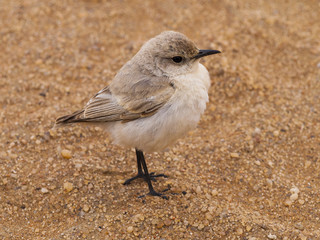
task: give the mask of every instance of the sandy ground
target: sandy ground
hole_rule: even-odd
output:
[[[0,239],[263,239],[320,239],[320,1],[156,1],[135,0],[120,1],[73,1],[37,0],[15,1],[0,1],[0,127]],[[170,185],[169,200],[153,197],[137,198],[148,191],[146,184],[139,180],[128,186],[122,186],[123,181],[135,174],[136,168],[134,151],[113,145],[107,135],[97,128],[74,126],[51,131],[55,118],[81,108],[92,95],[108,84],[121,66],[136,53],[144,42],[164,30],[176,30],[185,34],[201,48],[220,49],[223,53],[203,60],[211,75],[210,103],[197,129],[166,151],[145,156],[150,170],[169,175],[169,179],[159,179],[153,186],[160,191]],[[63,158],[61,152],[67,153]]]

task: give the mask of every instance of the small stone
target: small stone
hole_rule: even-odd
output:
[[[210,221],[213,220],[213,217],[209,212],[205,214],[206,219]]]
[[[214,188],[211,192],[212,197],[213,196],[217,196],[218,195],[218,191],[215,189]]]
[[[35,233],[39,233],[40,231],[37,227],[35,230]]]
[[[294,201],[298,199],[298,195],[299,194],[295,193],[291,195],[290,198],[291,201]]]
[[[232,152],[234,153],[230,153],[231,158],[239,158],[240,157],[238,153]]]
[[[208,208],[208,211],[212,214],[215,209],[215,208],[211,206],[211,207]]]
[[[8,179],[6,178],[5,177],[2,181],[5,186],[8,182]]]
[[[298,200],[299,204],[303,205],[305,202],[303,199],[300,199]]]
[[[279,135],[279,131],[277,130],[273,132],[273,135],[276,137],[280,136]]]
[[[174,207],[173,211],[176,215],[178,212],[178,211],[176,207]]]
[[[312,162],[308,160],[305,162],[305,168],[311,167],[310,166]]]
[[[71,192],[73,189],[74,188],[72,183],[68,182],[65,182],[63,185],[65,191],[67,192]]]
[[[261,134],[261,129],[257,127],[256,127],[254,131],[254,134]]]
[[[84,205],[83,208],[84,213],[85,212],[89,212],[90,208],[88,205]]]
[[[71,151],[67,150],[68,149],[63,149],[61,152],[61,156],[66,159],[70,159],[72,156],[72,155]]]
[[[197,194],[201,194],[202,192],[200,185],[199,187],[198,185],[195,191]]]
[[[304,230],[304,226],[300,223],[296,223],[295,225],[294,223],[294,227],[299,230],[303,231]]]
[[[170,219],[166,219],[165,218],[164,223],[166,226],[170,226],[172,222]]]
[[[270,233],[271,234],[269,234],[266,236],[270,239],[277,239],[277,236]]]
[[[273,186],[273,181],[271,179],[267,179],[266,181],[268,186],[271,187]]]
[[[144,220],[144,216],[141,214],[136,214],[133,218],[133,222],[137,222],[142,221]]]
[[[301,240],[307,240],[307,237],[305,235],[301,234],[299,236]]]
[[[289,199],[287,199],[284,203],[284,205],[289,207],[290,206],[291,206],[293,202]]]
[[[205,195],[208,200],[211,200],[212,196],[208,193],[205,194]]]
[[[132,233],[133,231],[133,226],[129,226],[127,229],[128,234],[129,233]]]
[[[242,235],[243,233],[243,229],[242,228],[238,228],[236,231],[238,235]]]
[[[296,187],[294,187],[290,189],[290,192],[293,193],[297,193],[297,194],[301,191]]]
[[[50,192],[49,191],[47,188],[46,188],[41,188],[41,192],[45,194]]]
[[[83,165],[80,163],[76,163],[75,166],[75,168],[79,169],[82,168]]]
[[[203,224],[199,224],[198,226],[198,230],[202,231],[201,230],[205,227],[204,226]]]
[[[119,179],[118,182],[120,184],[124,184],[125,180],[123,179]]]
[[[251,231],[252,227],[248,225],[246,226],[246,230],[247,232]]]
[[[156,224],[156,228],[161,229],[164,225],[164,223],[163,222],[159,222]]]

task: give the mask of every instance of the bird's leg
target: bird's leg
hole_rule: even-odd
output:
[[[137,166],[138,170],[138,174],[135,176],[131,178],[126,180],[124,183],[124,185],[128,185],[132,181],[139,178],[144,178],[144,175],[141,164],[141,157],[138,153],[138,150],[136,150]]]
[[[159,196],[165,199],[168,199],[168,197],[162,194],[155,191],[152,185],[150,176],[148,172],[148,170],[144,157],[143,152],[139,150],[135,150],[137,151],[137,156],[139,153],[140,159],[140,161],[142,165],[143,166],[145,179],[148,184],[149,189],[149,193],[147,194],[154,196]]]
[[[124,183],[124,185],[128,185],[132,181],[139,178],[142,178],[146,180],[146,176],[142,169],[142,164],[141,166],[142,160],[142,158],[144,162],[144,156],[142,151],[136,149],[137,166],[138,170],[138,174],[135,176],[131,178],[126,180]],[[157,174],[156,176],[154,172],[153,172],[149,174],[149,176],[152,181],[156,181],[156,177],[164,177],[166,178],[169,177],[163,174]]]

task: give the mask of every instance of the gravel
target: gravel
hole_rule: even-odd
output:
[[[320,178],[320,144],[320,104],[319,57],[320,15],[315,13],[320,4],[316,1],[144,1],[87,0],[47,1],[29,0],[25,1],[6,1],[0,5],[0,106],[0,142],[2,147],[0,151],[0,239],[252,239],[320,239]],[[124,187],[123,182],[136,174],[135,152],[131,149],[124,149],[112,144],[112,140],[100,128],[79,125],[62,128],[53,128],[55,118],[81,108],[91,96],[108,84],[122,65],[132,57],[146,40],[167,29],[180,31],[193,39],[199,48],[221,50],[222,54],[201,60],[210,72],[212,83],[209,93],[210,103],[197,128],[164,152],[145,155],[150,172],[165,173],[170,178],[154,181],[154,188],[159,191],[172,187],[166,193],[170,200],[148,196],[137,198],[147,193],[147,185],[141,178]]]

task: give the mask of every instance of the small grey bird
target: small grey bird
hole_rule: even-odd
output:
[[[97,93],[86,105],[83,109],[57,119],[56,125],[82,122],[96,124],[105,128],[111,135],[115,143],[125,147],[135,148],[137,160],[138,174],[134,177],[127,180],[124,184],[129,184],[133,179],[142,178],[148,183],[149,195],[160,196],[167,199],[165,195],[154,190],[151,181],[158,177],[168,177],[163,174],[156,175],[153,173],[149,174],[143,152],[161,151],[191,130],[195,128],[208,103],[208,90],[210,86],[210,79],[208,71],[199,61],[204,56],[220,53],[216,50],[199,50],[194,43],[181,33],[170,31],[166,31],[146,42],[135,56],[122,67],[110,84]]]

